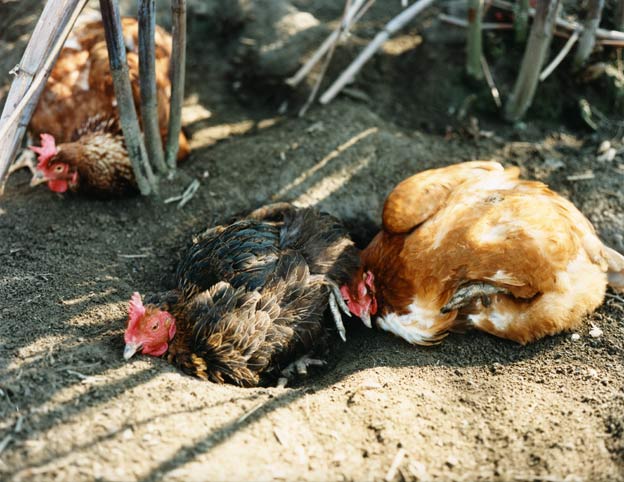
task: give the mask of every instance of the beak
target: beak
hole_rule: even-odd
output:
[[[360,317],[360,318],[367,328],[372,328],[370,312],[367,311],[367,312],[361,314]]]
[[[34,187],[40,184],[48,182],[49,180],[44,174],[43,172],[39,170],[35,170],[35,172],[30,182],[30,187]]]
[[[140,343],[127,343],[125,346],[123,355],[125,360],[129,360],[134,354],[142,348],[142,344]]]

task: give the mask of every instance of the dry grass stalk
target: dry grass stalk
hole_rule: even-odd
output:
[[[589,0],[587,8],[587,16],[584,22],[584,27],[574,58],[574,66],[577,70],[582,67],[592,52],[596,42],[596,34],[601,18],[602,12],[604,5],[604,0]]]
[[[170,70],[171,82],[170,116],[168,129],[166,151],[166,162],[170,169],[175,169],[179,145],[179,139],[182,123],[181,116],[184,93],[186,55],[186,0],[172,0],[172,50]]]
[[[483,0],[469,0],[467,14],[468,27],[467,32],[467,49],[466,70],[469,76],[479,80],[483,78],[483,72],[481,67],[482,49],[482,34],[481,27],[483,12]]]
[[[162,173],[168,171],[165,163],[159,124],[156,82],[155,49],[155,29],[156,25],[154,0],[139,0],[138,14],[139,30],[139,72],[141,99],[141,116],[146,147],[149,158],[156,170]]]
[[[100,7],[106,38],[110,66],[121,126],[124,135],[126,147],[133,169],[136,181],[141,194],[146,195],[157,190],[157,181],[152,170],[143,141],[134,103],[128,70],[125,47],[118,4],[115,0],[100,0]]]
[[[25,50],[16,72],[16,76],[9,91],[0,120],[0,144],[2,148],[0,152],[0,195],[2,195],[8,171],[22,142],[23,136],[58,55],[78,16],[86,3],[86,0],[49,0],[46,4]]]
[[[404,10],[387,24],[383,30],[377,34],[373,40],[347,68],[319,99],[322,104],[327,104],[340,92],[345,85],[353,80],[355,76],[363,66],[377,51],[386,40],[404,26],[417,15],[432,4],[435,0],[419,0]]]
[[[538,3],[538,7],[525,50],[519,74],[510,97],[505,107],[505,117],[511,121],[516,121],[522,118],[532,103],[536,89],[540,72],[548,53],[560,4],[559,0],[545,0]]]

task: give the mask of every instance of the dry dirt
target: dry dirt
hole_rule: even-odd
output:
[[[430,13],[371,61],[354,86],[357,99],[344,95],[325,108],[314,107],[305,118],[277,115],[277,106],[288,96],[292,112],[303,98],[244,74],[232,78],[229,61],[239,39],[235,32],[225,36],[202,16],[191,19],[186,119],[195,152],[174,181],[163,186],[163,197],[178,193],[195,177],[203,184],[184,210],[158,199],[133,198],[110,202],[55,195],[43,188],[30,190],[26,172],[12,176],[0,205],[0,479],[13,481],[84,480],[120,481],[181,480],[383,480],[396,457],[401,457],[393,480],[480,480],[521,481],[624,480],[624,301],[610,296],[573,336],[567,333],[524,347],[479,333],[449,336],[441,345],[430,348],[413,347],[387,334],[365,329],[357,320],[348,324],[348,342],[327,369],[291,389],[244,389],[199,381],[185,376],[160,359],[138,357],[127,364],[122,357],[126,303],[132,291],[158,290],[171,274],[179,251],[192,233],[231,214],[279,198],[322,207],[350,222],[359,243],[366,243],[378,224],[381,202],[395,183],[418,170],[473,159],[491,159],[520,166],[525,176],[543,180],[571,199],[592,221],[605,241],[624,252],[624,161],[597,162],[595,153],[602,139],[621,145],[618,129],[592,131],[568,117],[544,122],[533,110],[525,125],[509,126],[482,112],[479,125],[451,114],[462,106],[462,98],[454,96],[461,81],[462,45],[436,42]],[[375,9],[348,46],[340,49],[330,73],[333,77],[400,5],[390,0]],[[4,30],[3,66],[23,48],[24,37]],[[322,20],[337,19],[341,2],[316,2],[314,13]],[[593,169],[594,179],[569,182],[567,177]],[[0,10],[11,13],[20,3],[3,1]],[[592,326],[602,329],[602,336],[590,336]],[[17,28],[32,24],[32,17],[24,18]],[[314,2],[298,1],[303,9]]]

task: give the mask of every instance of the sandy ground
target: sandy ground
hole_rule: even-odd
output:
[[[396,458],[398,467],[391,480],[480,480],[521,481],[624,480],[624,302],[611,296],[574,336],[565,334],[523,347],[479,333],[452,336],[433,348],[413,347],[391,336],[364,328],[357,320],[348,325],[348,342],[327,368],[291,389],[246,389],[211,384],[186,377],[162,360],[140,356],[126,364],[122,357],[126,303],[133,290],[144,292],[160,288],[172,273],[179,251],[191,234],[233,213],[279,198],[319,206],[349,221],[357,241],[364,245],[374,232],[383,200],[393,185],[409,174],[430,167],[479,158],[520,166],[525,176],[544,180],[578,205],[609,244],[624,252],[623,158],[597,163],[595,154],[602,139],[619,139],[614,130],[595,133],[572,122],[545,122],[530,116],[525,125],[509,126],[484,113],[479,123],[452,115],[463,103],[450,94],[461,81],[461,46],[431,43],[431,14],[406,32],[368,65],[354,86],[358,99],[344,95],[326,108],[314,107],[305,118],[277,115],[277,106],[288,97],[291,112],[303,98],[232,71],[229,62],[241,38],[209,29],[210,21],[198,17],[192,20],[185,118],[195,152],[174,181],[163,186],[163,197],[180,192],[195,177],[203,183],[194,199],[182,210],[156,199],[132,198],[114,202],[54,195],[45,188],[30,190],[26,172],[13,175],[0,207],[0,479],[13,481],[84,480],[119,481],[181,480],[383,480]],[[380,26],[399,2],[385,2],[359,30],[350,47],[342,47],[330,72],[333,76]],[[3,32],[6,64],[23,45],[24,36]],[[336,19],[341,6],[319,1],[314,12],[321,20]],[[570,182],[566,177],[592,169],[594,179]],[[2,2],[4,12],[14,12],[17,2]],[[594,326],[603,331],[597,338],[589,334]]]

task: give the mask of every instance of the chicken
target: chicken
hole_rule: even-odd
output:
[[[30,132],[34,137],[41,135],[41,146],[32,148],[39,156],[32,184],[47,183],[51,190],[57,192],[76,191],[101,197],[118,196],[138,191],[120,127],[103,26],[101,21],[91,21],[74,29],[61,52],[30,123]],[[162,140],[166,140],[169,112],[170,82],[168,75],[171,50],[171,36],[158,26],[155,38],[156,77],[158,108],[158,119]],[[128,66],[135,105],[139,111],[140,99],[138,48],[138,22],[132,18],[123,18],[122,23],[127,52]],[[179,161],[189,155],[190,147],[184,134],[180,133]]]
[[[359,264],[359,252],[340,223],[333,217],[310,208],[298,209],[284,202],[262,208],[235,222],[211,228],[197,238],[182,258],[176,271],[176,287],[172,290],[146,297],[144,305],[138,292],[132,296],[126,330],[124,357],[129,360],[137,351],[154,356],[165,355],[168,361],[190,375],[220,383],[226,382],[244,386],[264,385],[282,376],[282,385],[296,372],[305,373],[307,365],[323,363],[311,356],[321,355],[332,347],[333,329],[327,315],[332,315],[342,337],[345,333],[338,307],[349,313],[340,296],[339,286],[349,281]]]
[[[591,224],[572,204],[541,183],[519,179],[519,169],[505,169],[497,162],[468,162],[417,174],[401,182],[389,195],[383,208],[383,228],[361,254],[361,266],[351,282],[340,288],[350,310],[370,328],[372,315],[377,314],[376,325],[414,344],[428,345],[441,341],[449,331],[461,331],[472,327],[522,344],[577,327],[585,316],[597,308],[603,301],[607,284],[618,290],[624,289],[624,257],[601,242]]]

